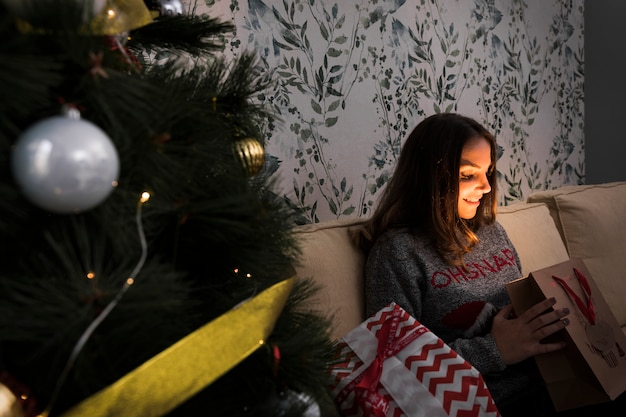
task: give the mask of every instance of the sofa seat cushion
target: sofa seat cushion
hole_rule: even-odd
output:
[[[626,209],[626,182],[616,182],[597,185],[567,186],[555,190],[533,193],[528,200],[535,202],[543,202],[548,205],[563,238],[570,257],[583,259],[592,276],[621,326],[626,326],[626,225],[625,221]]]

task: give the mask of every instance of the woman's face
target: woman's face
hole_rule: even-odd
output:
[[[476,137],[468,140],[462,150],[459,173],[458,215],[463,219],[471,219],[475,216],[482,197],[491,191],[491,187],[488,180],[488,174],[491,168],[491,148],[489,143],[484,137]]]

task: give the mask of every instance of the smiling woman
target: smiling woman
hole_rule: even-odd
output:
[[[520,406],[515,399],[521,392],[530,392],[546,401],[524,402],[540,408],[527,411],[529,415],[549,415],[554,412],[532,358],[536,354],[563,348],[563,343],[540,344],[539,340],[564,328],[568,323],[566,316],[568,311],[551,309],[554,300],[545,300],[517,318],[511,317],[513,311],[504,284],[522,276],[519,257],[504,229],[496,220],[496,143],[493,135],[474,119],[453,113],[444,113],[431,116],[419,123],[406,140],[393,175],[372,217],[364,223],[361,244],[368,254],[365,269],[366,316],[371,316],[394,301],[438,336],[462,357],[480,371],[498,407],[504,410],[516,409]]]

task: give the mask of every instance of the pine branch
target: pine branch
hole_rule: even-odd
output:
[[[176,15],[155,20],[152,24],[141,27],[130,32],[128,47],[138,54],[145,52],[149,54],[162,51],[179,54],[188,54],[194,57],[223,51],[227,42],[226,35],[234,30],[234,26],[230,23],[222,22],[217,19],[185,15]]]

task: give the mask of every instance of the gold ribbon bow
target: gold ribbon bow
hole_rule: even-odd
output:
[[[259,348],[270,334],[294,284],[294,277],[278,283],[205,325],[147,361],[114,383],[88,398],[64,413],[61,417],[101,417],[106,416],[143,417],[158,417],[166,414],[209,385]]]

